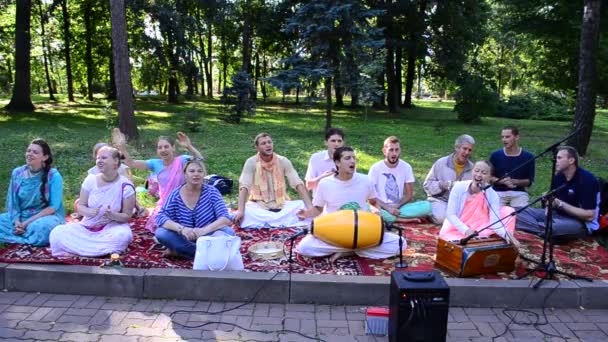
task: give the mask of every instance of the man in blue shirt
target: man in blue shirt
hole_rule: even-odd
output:
[[[501,200],[501,206],[523,207],[529,203],[529,196],[525,189],[533,183],[535,174],[535,169],[534,156],[530,153],[519,146],[519,129],[513,126],[507,126],[502,129],[501,134],[502,142],[505,147],[493,152],[490,157],[490,161],[493,167],[493,176],[491,180],[494,189],[498,194]]]
[[[556,189],[565,184],[556,194],[552,203],[554,209],[552,215],[553,236],[559,238],[574,238],[583,236],[598,229],[599,195],[599,185],[596,177],[590,172],[578,166],[578,152],[571,146],[560,146],[556,158],[556,174],[551,188]],[[528,208],[517,215],[516,228],[544,236],[546,214],[545,209],[533,208]]]

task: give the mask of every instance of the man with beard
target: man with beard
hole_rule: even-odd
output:
[[[378,162],[373,165],[368,172],[368,176],[373,185],[378,196],[376,203],[384,220],[390,224],[396,221],[405,222],[411,221],[416,218],[427,216],[431,211],[431,204],[427,201],[421,201],[410,203],[413,197],[413,187],[415,180],[412,168],[408,163],[400,159],[401,150],[400,141],[396,136],[391,136],[385,139],[382,151],[385,157],[384,160]]]
[[[534,180],[535,170],[534,156],[519,146],[519,130],[513,126],[507,126],[502,129],[501,135],[504,148],[498,150],[493,152],[490,157],[490,161],[493,166],[494,173],[491,181],[493,188],[498,194],[501,200],[502,206],[508,205],[512,207],[522,207],[528,204],[529,198],[526,188],[530,186]]]
[[[335,165],[333,161],[333,154],[336,148],[341,147],[344,145],[345,136],[343,130],[339,128],[329,128],[325,135],[325,145],[327,149],[314,153],[309,160],[307,171],[305,176],[306,186],[308,190],[313,190],[313,195],[320,180],[326,177],[333,175],[335,171]]]
[[[239,189],[238,210],[233,217],[233,221],[243,228],[288,227],[306,224],[295,215],[300,209],[313,207],[309,195],[302,181],[288,159],[275,153],[271,136],[267,133],[260,133],[255,137],[254,141],[257,152],[255,156],[249,158],[245,163],[239,181]],[[289,185],[297,191],[303,200],[291,201],[287,193],[285,177]]]
[[[301,210],[298,214],[302,219],[313,218],[322,214],[328,214],[339,210],[350,209],[367,210],[368,202],[373,205],[376,200],[376,194],[372,184],[367,176],[356,172],[356,158],[352,148],[345,146],[336,149],[333,156],[337,172],[332,176],[322,179],[319,183],[313,201],[314,206],[306,210]],[[332,255],[329,261],[333,262],[338,258],[355,253],[359,256],[376,259],[392,257],[399,252],[399,238],[396,234],[384,232],[382,242],[379,246],[362,249],[351,249],[333,245],[322,241],[312,235],[308,235],[297,244],[296,251],[300,254],[311,257],[319,257]],[[405,239],[403,248],[405,249]]]
[[[455,152],[439,159],[434,163],[426,177],[424,182],[423,187],[428,196],[428,200],[432,203],[432,220],[437,224],[442,224],[444,220],[450,191],[454,182],[459,181],[472,179],[472,172],[473,164],[469,159],[473,151],[475,141],[473,137],[465,134],[458,137],[455,142]]]
[[[552,236],[560,240],[585,236],[588,233],[592,233],[599,228],[598,220],[599,206],[599,184],[596,177],[591,173],[578,165],[579,157],[577,151],[571,146],[559,146],[556,158],[556,174],[551,189],[559,189],[555,195],[552,204],[553,209],[552,216]],[[546,209],[536,208],[527,208],[517,215],[516,228],[542,236],[545,234]]]

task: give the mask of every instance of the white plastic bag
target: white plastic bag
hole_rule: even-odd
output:
[[[202,236],[197,239],[195,257],[192,269],[199,270],[219,271],[230,270],[243,270],[244,266],[240,252],[241,241],[240,237],[223,234],[215,234],[212,236]]]

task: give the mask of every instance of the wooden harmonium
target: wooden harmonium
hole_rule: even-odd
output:
[[[515,266],[515,261],[518,255],[517,249],[511,244],[498,237],[483,237],[469,240],[466,245],[460,245],[458,241],[448,241],[438,238],[437,245],[436,263],[460,277],[464,277],[501,272],[510,272],[514,270]]]

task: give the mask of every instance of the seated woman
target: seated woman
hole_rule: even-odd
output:
[[[126,141],[121,133],[115,129],[114,135],[121,136],[113,141],[125,158],[124,162],[131,168],[143,170],[149,170],[157,174],[159,189],[159,199],[156,206],[147,221],[145,227],[153,233],[156,229],[156,215],[165,202],[170,193],[184,183],[183,168],[190,156],[186,155],[175,155],[175,141],[171,138],[162,136],[158,138],[157,145],[157,153],[160,159],[137,160],[131,159],[126,148]],[[202,158],[201,154],[191,143],[189,138],[181,132],[177,132],[178,144],[189,151],[195,158]]]
[[[121,253],[125,250],[132,239],[132,234],[128,221],[132,214],[135,203],[135,190],[130,180],[117,172],[120,166],[120,154],[117,149],[106,146],[99,149],[97,156],[97,163],[100,173],[96,175],[89,175],[84,181],[81,188],[78,210],[84,217],[83,221],[58,226],[51,232],[50,241],[51,252],[53,256],[66,256],[75,255],[91,257],[101,256],[116,252]]]
[[[53,158],[49,145],[43,139],[35,139],[29,145],[25,153],[26,165],[15,168],[12,172],[6,202],[6,213],[0,214],[0,242],[24,244],[30,244],[36,246],[44,246],[49,244],[49,232],[59,224],[64,223],[63,190],[62,176],[56,169],[52,168]]]
[[[184,169],[185,184],[176,189],[170,194],[156,217],[157,228],[155,235],[158,241],[169,249],[166,255],[180,255],[194,260],[196,248],[196,241],[199,236],[221,234],[236,235],[231,227],[231,221],[228,216],[228,212],[222,197],[218,190],[212,186],[204,184],[205,170],[202,160],[195,158],[188,161]]]
[[[474,180],[455,182],[449,196],[445,220],[439,234],[440,238],[448,241],[457,240],[469,236],[491,224],[491,228],[484,230],[479,233],[480,238],[496,234],[518,246],[518,242],[513,236],[515,225],[515,216],[506,217],[512,214],[514,210],[509,207],[500,207],[500,200],[497,194],[492,188],[482,189],[483,185],[488,183],[491,176],[491,164],[487,161],[479,161],[474,164],[472,172]],[[498,221],[502,218],[506,218],[502,221]]]

